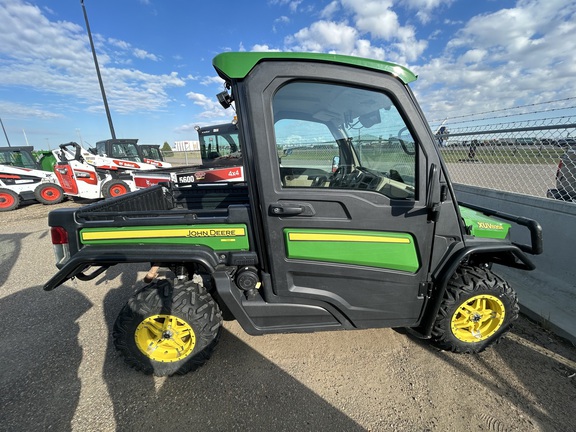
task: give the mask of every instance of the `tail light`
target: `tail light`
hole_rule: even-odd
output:
[[[62,227],[55,226],[50,229],[53,248],[56,259],[56,264],[62,264],[66,262],[70,257],[69,249],[68,234],[66,230]]]

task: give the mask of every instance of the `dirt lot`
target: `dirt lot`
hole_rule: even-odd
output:
[[[90,282],[71,282],[47,294],[40,287],[55,271],[46,220],[50,207],[34,204],[0,215],[0,302],[2,345],[0,349],[0,430],[111,431],[203,430],[208,431],[357,431],[573,431],[576,406],[576,348],[523,317],[502,342],[476,357],[442,352],[399,331],[388,329],[250,337],[234,322],[226,322],[223,337],[212,359],[199,371],[186,376],[163,379],[142,375],[126,367],[110,344],[109,331],[120,308],[133,291],[142,285],[143,266],[118,266]],[[80,204],[68,201],[56,207],[72,207]]]

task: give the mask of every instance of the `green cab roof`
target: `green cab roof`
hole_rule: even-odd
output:
[[[227,52],[217,55],[213,60],[213,65],[221,77],[225,79],[244,79],[257,64],[262,61],[273,60],[280,61],[284,60],[289,61],[308,61],[325,62],[335,64],[348,65],[389,73],[397,77],[405,84],[416,80],[417,76],[407,68],[393,63],[371,59],[335,54],[330,54],[303,52]]]

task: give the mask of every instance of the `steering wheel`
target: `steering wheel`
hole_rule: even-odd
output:
[[[342,186],[344,182],[344,180],[346,176],[346,171],[347,166],[342,165],[337,168],[337,169],[328,179],[330,187],[333,187]]]

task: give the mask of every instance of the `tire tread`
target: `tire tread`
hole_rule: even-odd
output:
[[[441,349],[459,353],[480,353],[492,344],[499,342],[501,337],[510,329],[513,321],[518,318],[519,310],[517,296],[515,292],[507,282],[487,268],[483,267],[462,266],[454,274],[448,283],[439,312],[432,331],[432,338],[435,345]],[[503,303],[505,307],[505,316],[503,324],[497,332],[485,340],[474,343],[464,342],[456,338],[451,331],[450,320],[456,309],[469,298],[482,293],[497,296]]]
[[[114,325],[113,334],[113,339],[115,346],[129,366],[144,373],[159,376],[182,375],[194,371],[204,364],[211,356],[219,340],[221,329],[222,317],[217,304],[209,294],[201,296],[197,294],[205,289],[192,281],[178,282],[173,286],[169,280],[158,280],[144,287],[132,297],[128,301],[119,314]],[[193,329],[196,335],[196,346],[190,356],[179,361],[163,363],[152,360],[141,353],[134,340],[134,333],[137,327],[145,318],[157,314],[171,314],[185,320]],[[210,313],[199,314],[195,312],[199,309],[209,310]]]

